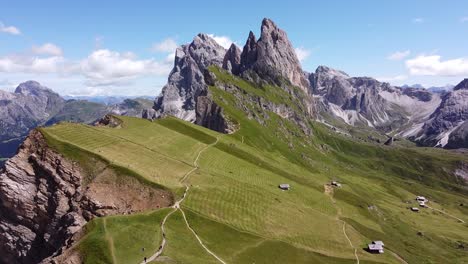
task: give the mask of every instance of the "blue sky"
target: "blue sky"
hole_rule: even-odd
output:
[[[435,85],[456,84],[468,75],[468,1],[405,0],[379,1],[295,1],[291,0],[273,4],[272,1],[165,1],[10,1],[0,0],[0,89],[11,90],[19,83],[31,79],[36,80],[64,95],[157,95],[167,79],[167,75],[172,66],[171,54],[176,45],[187,43],[199,32],[212,34],[226,46],[231,40],[242,47],[250,29],[258,35],[261,21],[265,17],[269,17],[288,33],[289,38],[297,49],[305,70],[312,71],[320,64],[343,70],[353,76],[370,76],[396,85],[419,83],[428,86]]]

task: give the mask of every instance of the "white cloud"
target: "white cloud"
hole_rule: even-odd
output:
[[[463,17],[460,19],[460,23],[461,22],[463,23],[468,22],[468,16],[467,17]]]
[[[406,66],[412,75],[422,75],[445,76],[463,76],[468,75],[468,58],[460,58],[442,61],[441,56],[437,55],[421,55],[417,57],[409,60],[405,62]]]
[[[420,24],[425,22],[425,19],[420,17],[416,17],[418,18],[413,18],[412,21],[413,23]]]
[[[62,56],[63,52],[61,48],[51,43],[46,43],[40,46],[34,46],[32,47],[32,51],[34,54],[41,55],[47,55],[58,56]]]
[[[70,61],[63,57],[57,55],[62,53],[56,46],[44,45],[42,46],[33,48],[34,55],[28,52],[22,54],[0,57],[0,73],[2,72],[11,74],[15,73],[28,74],[54,74],[58,76],[66,76],[75,75],[85,79],[87,85],[91,87],[128,84],[132,81],[137,78],[148,76],[167,76],[172,68],[173,55],[169,62],[169,57],[159,61],[152,59],[138,59],[134,53],[130,52],[118,52],[105,49],[94,50],[90,55],[79,61]],[[39,56],[34,54],[41,54]]]
[[[175,52],[178,46],[175,40],[171,38],[167,38],[161,42],[153,44],[152,49],[152,51],[158,52],[171,53]]]
[[[14,35],[20,35],[21,33],[21,31],[17,28],[13,26],[7,26],[0,22],[0,32],[6,33]]]
[[[171,71],[171,66],[167,63],[163,63],[153,60],[155,59],[142,60],[138,60],[133,53],[121,53],[104,49],[93,51],[86,59],[81,61],[80,66],[81,72],[87,79],[90,86],[112,85],[116,85],[124,83],[128,83],[131,79],[147,75],[154,75],[165,76]]]
[[[295,52],[300,62],[304,61],[305,60],[311,55],[311,51],[302,47],[297,47],[299,48],[295,48]]]
[[[0,72],[17,73],[36,73],[40,74],[45,73],[57,73],[61,72],[64,68],[63,66],[65,62],[64,58],[60,56],[53,56],[45,58],[33,57],[17,55],[15,56],[9,56],[0,58]]]
[[[208,36],[212,38],[220,45],[226,49],[230,49],[229,48],[232,44],[233,43],[237,45],[237,44],[228,37],[226,36],[219,36],[212,34],[208,34]]]
[[[377,77],[376,79],[382,82],[387,82],[391,83],[396,82],[400,82],[408,79],[408,76],[406,75],[396,75],[398,76],[384,77]]]
[[[410,50],[406,50],[404,51],[397,51],[387,56],[388,61],[389,60],[393,60],[396,61],[401,60],[405,58],[410,55]]]

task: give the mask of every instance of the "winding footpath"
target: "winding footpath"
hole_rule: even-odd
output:
[[[341,208],[339,208],[336,204],[336,202],[333,197],[333,187],[329,185],[325,184],[327,185],[324,185],[325,194],[327,194],[330,198],[333,204],[337,211],[337,215],[336,217],[337,221],[339,221],[343,223],[343,227],[342,229],[345,237],[349,243],[351,247],[354,251],[354,255],[356,259],[356,263],[359,264],[360,262],[357,252],[357,248],[354,247],[351,240],[350,239],[346,232],[346,222],[340,219],[340,217],[342,213]]]
[[[437,211],[450,217],[458,220],[459,222],[464,223],[465,223],[465,221],[459,218],[445,212],[441,210],[428,206],[427,207],[427,208]]]
[[[174,209],[171,212],[167,214],[161,223],[162,241],[160,246],[158,250],[150,257],[145,260],[139,264],[144,264],[155,260],[161,255],[167,243],[166,236],[165,228],[165,224],[168,218],[174,213],[178,210],[180,210],[182,214],[188,229],[192,232],[199,243],[204,250],[211,255],[221,263],[226,264],[222,259],[206,247],[200,238],[192,228],[189,224],[186,217],[184,212],[181,208],[180,205],[185,199],[190,188],[188,184],[185,184],[185,190],[181,198],[177,201],[170,207]],[[207,149],[217,144],[219,140],[219,137],[217,137],[215,142],[206,146],[198,152],[197,156],[193,163],[194,168],[185,174],[180,181],[183,183],[189,176],[199,168],[198,161],[202,153]]]

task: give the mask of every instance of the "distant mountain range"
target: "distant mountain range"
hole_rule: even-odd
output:
[[[128,99],[143,99],[152,100],[155,98],[152,96],[80,96],[64,95],[66,96],[61,96],[66,100],[83,100],[96,103],[108,105],[113,105],[121,103],[125,100]]]
[[[421,89],[425,89],[431,92],[436,93],[441,93],[451,91],[455,86],[456,85],[448,84],[444,86],[435,86],[427,87],[427,88],[420,84],[416,84],[410,85],[404,84],[406,85],[401,86],[401,88],[412,88]]]
[[[4,159],[11,157],[15,153],[18,146],[23,140],[30,130],[38,126],[47,125],[51,125],[58,122],[65,121],[85,123],[91,123],[108,113],[133,116],[141,116],[141,112],[146,108],[151,107],[152,101],[143,98],[127,99],[120,97],[118,103],[109,105],[80,99],[71,99],[67,100],[48,88],[40,85],[37,81],[28,81],[19,85],[13,93],[0,90],[0,159],[1,157],[0,166]],[[99,97],[99,100],[109,102],[117,100],[117,98],[111,98]]]

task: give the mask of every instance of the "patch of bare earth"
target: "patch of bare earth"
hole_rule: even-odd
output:
[[[86,188],[86,196],[90,197],[94,200],[102,204],[103,208],[97,209],[98,212],[104,215],[117,214],[130,214],[165,207],[170,207],[173,203],[173,195],[168,191],[154,188],[150,186],[141,183],[136,178],[128,176],[116,175],[111,169],[104,169]]]

